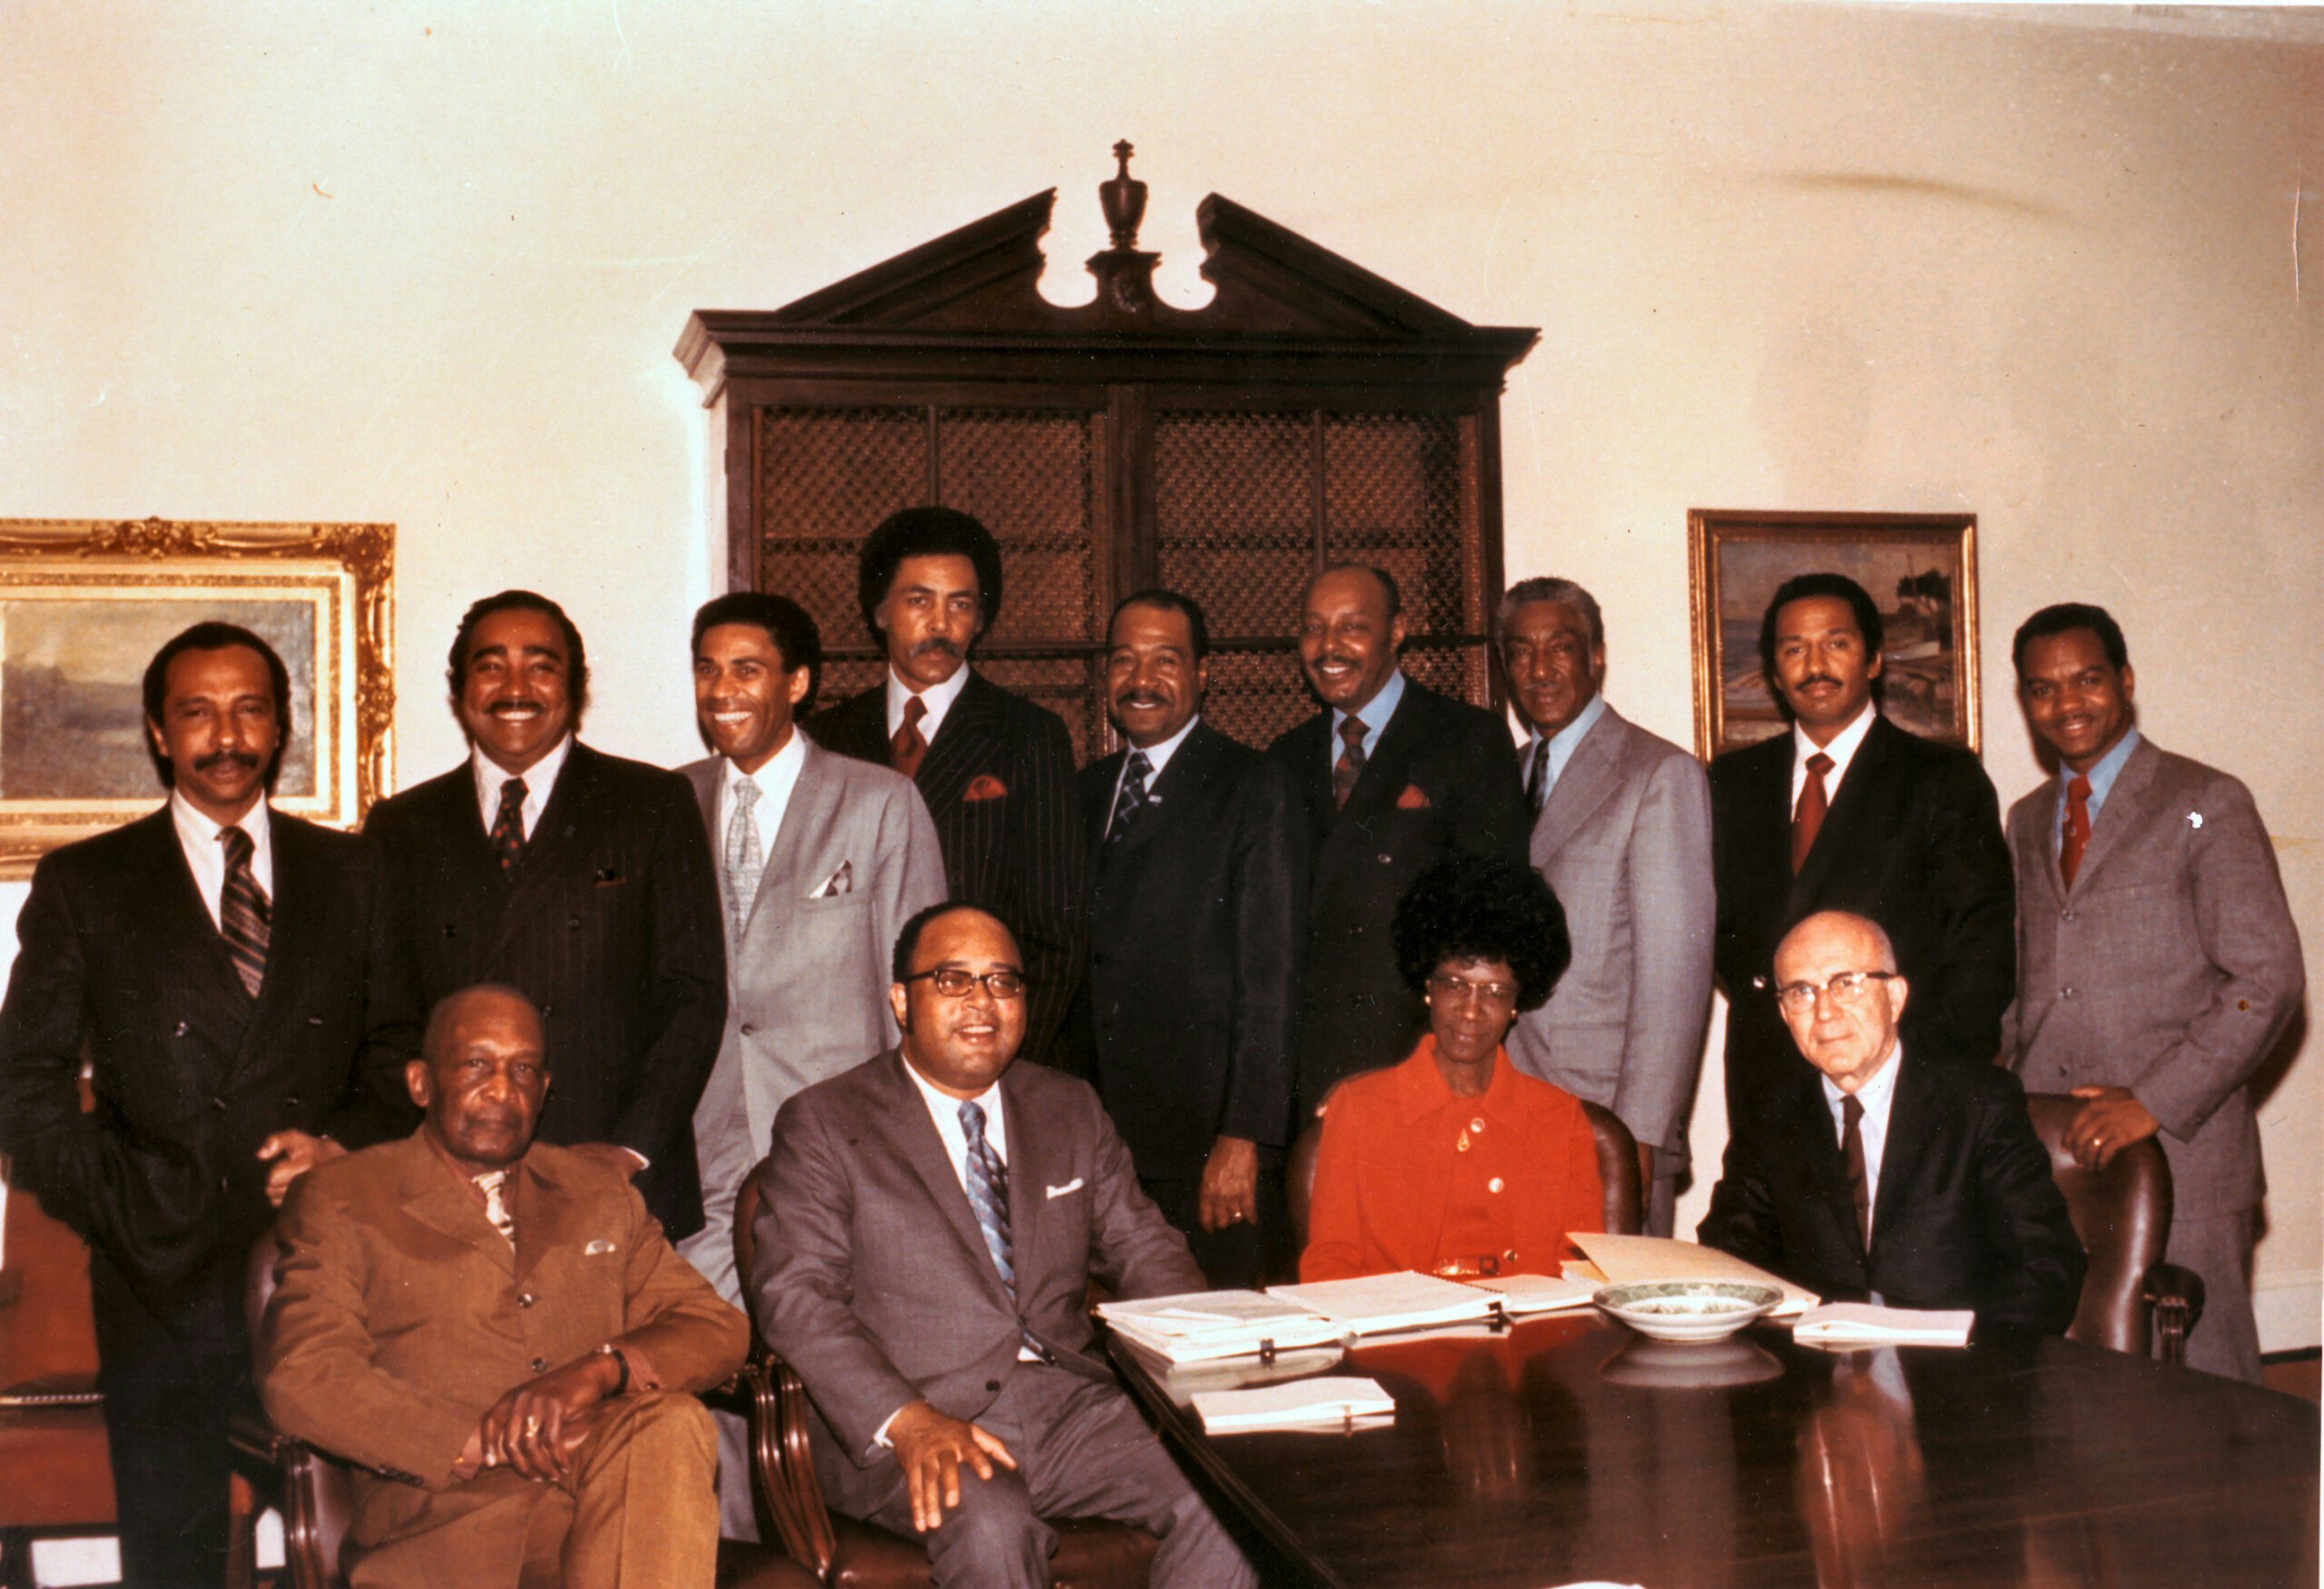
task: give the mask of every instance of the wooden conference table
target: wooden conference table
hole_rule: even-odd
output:
[[[1328,1584],[1535,1588],[1588,1579],[1669,1588],[1729,1584],[2316,1584],[2319,1413],[2304,1400],[2065,1341],[1994,1334],[1964,1349],[1905,1348],[1841,1355],[1796,1344],[1782,1328],[1760,1324],[1716,1347],[1659,1346],[1592,1315],[1535,1320],[1498,1337],[1393,1342],[1356,1349],[1333,1373],[1374,1377],[1397,1401],[1393,1426],[1350,1432],[1204,1435],[1198,1419],[1118,1340],[1112,1350],[1128,1383],[1175,1445],[1290,1558]]]

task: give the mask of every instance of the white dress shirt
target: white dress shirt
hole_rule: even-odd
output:
[[[932,744],[940,725],[967,683],[971,670],[965,662],[945,682],[915,693],[899,677],[891,666],[887,674],[886,718],[890,741],[902,727],[907,701],[916,693],[924,705],[924,715],[919,725],[923,739]]]
[[[222,930],[222,894],[226,875],[224,847],[220,836],[224,827],[198,810],[178,791],[173,790],[169,803],[175,831],[201,897],[213,922]],[[261,797],[236,824],[253,842],[251,867],[255,882],[271,903],[275,895],[271,864],[270,813],[267,802]]]
[[[489,757],[480,745],[472,745],[471,762],[485,829],[488,834],[498,815],[503,785],[512,776],[523,779],[527,791],[520,813],[525,836],[529,841],[553,793],[554,786],[575,740],[568,733],[548,753],[521,774],[510,774]]]
[[[1541,796],[1545,805],[1578,745],[1607,711],[1603,693],[1594,694],[1576,717],[1549,739],[1547,757]],[[1530,738],[1521,765],[1528,775],[1541,741],[1537,732]]]
[[[1397,667],[1372,699],[1351,714],[1333,707],[1330,725],[1331,734],[1327,747],[1327,767],[1335,770],[1345,747],[1341,735],[1344,723],[1352,716],[1360,719],[1366,728],[1362,742],[1366,763],[1375,755],[1381,736],[1400,703],[1405,686],[1405,677]]]
[[[904,1071],[921,1092],[965,1194],[968,1189],[966,1136],[958,1114],[962,1101],[976,1101],[985,1113],[985,1139],[1004,1169],[1008,1161],[1006,1122],[1002,1099],[997,1082],[970,1100],[955,1098],[939,1090],[905,1059]]]
[[[1167,739],[1142,751],[1150,765],[1146,785],[1149,804],[1159,804],[1159,799],[1152,792],[1167,765],[1200,719],[1198,712],[1185,726]],[[1118,775],[1112,800],[1108,808],[1108,834],[1111,833],[1114,813],[1118,810],[1122,788],[1128,775],[1130,754],[1139,754],[1139,747],[1128,745],[1122,765]]]
[[[722,869],[725,863],[727,834],[735,807],[734,790],[740,782],[754,783],[760,794],[753,813],[760,838],[763,856],[771,864],[775,841],[804,762],[803,737],[795,725],[783,747],[754,773],[743,772],[733,760],[722,758],[724,773],[717,818],[718,844],[717,860]]]
[[[1868,700],[1857,717],[1827,745],[1817,746],[1797,723],[1792,729],[1795,751],[1791,787],[1791,810],[1796,814],[1807,776],[1807,762],[1817,753],[1830,757],[1834,765],[1823,778],[1827,804],[1837,799],[1839,785],[1877,714],[1876,704]]]
[[[1868,1206],[1876,1210],[1879,1180],[1885,1152],[1885,1144],[1893,1107],[1896,1077],[1903,1057],[1901,1040],[1897,1040],[1886,1064],[1855,1094],[1865,1111],[1858,1130],[1865,1155]],[[1820,1079],[1837,1139],[1845,1142],[1844,1099],[1846,1095],[1828,1076]]]

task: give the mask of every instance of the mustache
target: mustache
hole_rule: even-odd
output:
[[[205,773],[222,765],[230,765],[254,772],[261,765],[260,758],[250,753],[239,750],[222,749],[197,758],[193,764],[195,770]]]
[[[1169,705],[1167,699],[1159,693],[1147,690],[1130,690],[1117,697],[1117,706],[1126,707],[1157,707]]]
[[[1814,685],[1822,684],[1838,687],[1840,683],[1835,676],[1819,674],[1812,674],[1802,678],[1795,687],[1803,689]]]
[[[544,704],[531,697],[511,697],[494,701],[485,708],[488,715],[498,716],[513,715],[520,711],[546,711]]]
[[[911,649],[911,656],[940,655],[960,659],[963,657],[963,648],[945,637],[931,637],[915,644]]]

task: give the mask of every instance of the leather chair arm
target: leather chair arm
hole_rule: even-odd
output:
[[[779,1356],[761,1346],[741,1372],[750,1396],[753,1466],[761,1500],[774,1522],[786,1553],[821,1582],[829,1580],[838,1553],[836,1532],[815,1476],[809,1439],[807,1396],[802,1380]]]
[[[2191,1270],[2165,1261],[2150,1267],[2144,1279],[2144,1296],[2152,1309],[2157,1339],[2157,1356],[2167,1364],[2184,1365],[2187,1338],[2200,1321],[2206,1299],[2203,1281]]]

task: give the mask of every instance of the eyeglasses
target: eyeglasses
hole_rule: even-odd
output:
[[[1863,1004],[1870,997],[1873,983],[1894,979],[1898,974],[1883,971],[1859,971],[1838,973],[1821,983],[1804,981],[1784,984],[1775,989],[1776,1001],[1786,1014],[1797,1015],[1811,1012],[1819,995],[1827,993],[1837,1006],[1853,1007]]]
[[[1425,985],[1430,993],[1449,1001],[1467,998],[1481,999],[1489,1003],[1514,1002],[1520,990],[1517,984],[1499,982],[1473,982],[1456,977],[1441,975],[1429,978]]]
[[[1011,1001],[1023,996],[1027,980],[1021,971],[1001,970],[980,975],[956,967],[941,967],[903,978],[906,983],[924,980],[932,982],[938,992],[946,998],[956,999],[966,997],[980,984],[996,1001]]]

